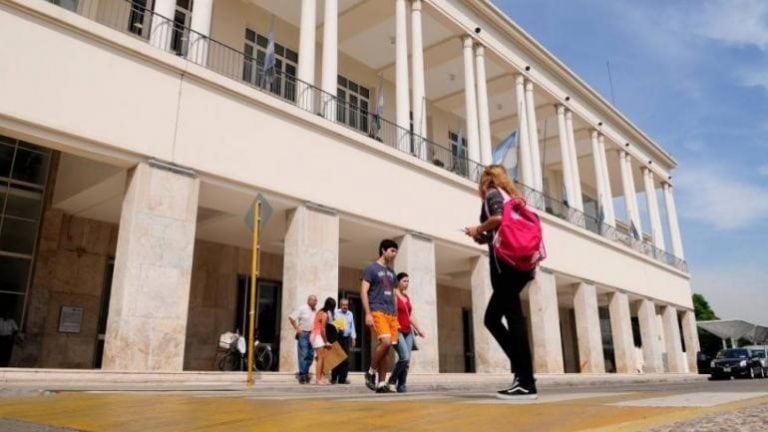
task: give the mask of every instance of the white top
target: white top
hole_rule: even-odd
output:
[[[10,318],[6,319],[4,318],[0,318],[0,336],[10,336],[14,334],[19,329],[15,321]]]
[[[309,332],[312,330],[315,313],[307,304],[304,304],[295,310],[290,314],[290,318],[296,321],[300,330]]]

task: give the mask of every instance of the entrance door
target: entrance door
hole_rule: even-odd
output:
[[[360,298],[359,293],[345,292],[347,293],[340,293],[340,298],[346,297],[349,301],[349,309],[353,312],[355,330],[357,337],[357,346],[352,348],[349,357],[350,371],[362,371],[367,368],[370,363],[371,357],[371,350],[370,333],[364,323],[365,316]]]
[[[464,369],[465,373],[475,373],[474,341],[472,319],[472,310],[467,308],[462,308],[462,318],[464,358]]]
[[[257,283],[256,316],[256,327],[259,343],[270,344],[274,359],[271,370],[277,371],[279,367],[279,356],[280,328],[279,321],[281,314],[281,296],[282,286],[281,282],[259,279]],[[234,328],[242,334],[247,334],[248,328],[248,315],[250,304],[250,276],[239,275],[238,280],[236,310]]]
[[[105,338],[111,293],[111,288],[115,262],[114,258],[108,258],[107,265],[105,270],[104,283],[100,304],[100,308],[98,324],[96,346],[93,363],[94,368],[100,369],[102,365]]]

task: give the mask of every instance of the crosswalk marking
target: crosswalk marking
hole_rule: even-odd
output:
[[[709,407],[722,404],[761,397],[768,396],[766,392],[694,392],[654,398],[650,398],[618,402],[610,404],[614,406],[633,407]]]
[[[593,392],[589,393],[574,393],[552,394],[545,393],[539,395],[538,399],[532,400],[522,400],[520,401],[495,399],[495,395],[487,394],[482,395],[483,399],[471,400],[463,401],[463,403],[472,404],[518,404],[522,403],[531,404],[553,403],[567,401],[585,399],[590,399],[621,396],[631,394],[631,392],[616,392],[606,393]]]

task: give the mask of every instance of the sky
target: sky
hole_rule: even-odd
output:
[[[691,284],[694,292],[703,294],[719,317],[725,319],[741,319],[768,326],[768,137],[768,0],[493,0],[511,18],[607,100],[612,100],[619,110],[677,160],[678,166],[672,174],[685,254],[692,277]]]

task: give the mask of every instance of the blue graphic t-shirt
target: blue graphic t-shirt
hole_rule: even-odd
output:
[[[394,272],[389,268],[381,265],[377,262],[372,262],[363,272],[362,279],[370,284],[368,295],[371,312],[377,311],[392,315],[396,315],[394,300],[394,290],[396,286],[396,277]]]

